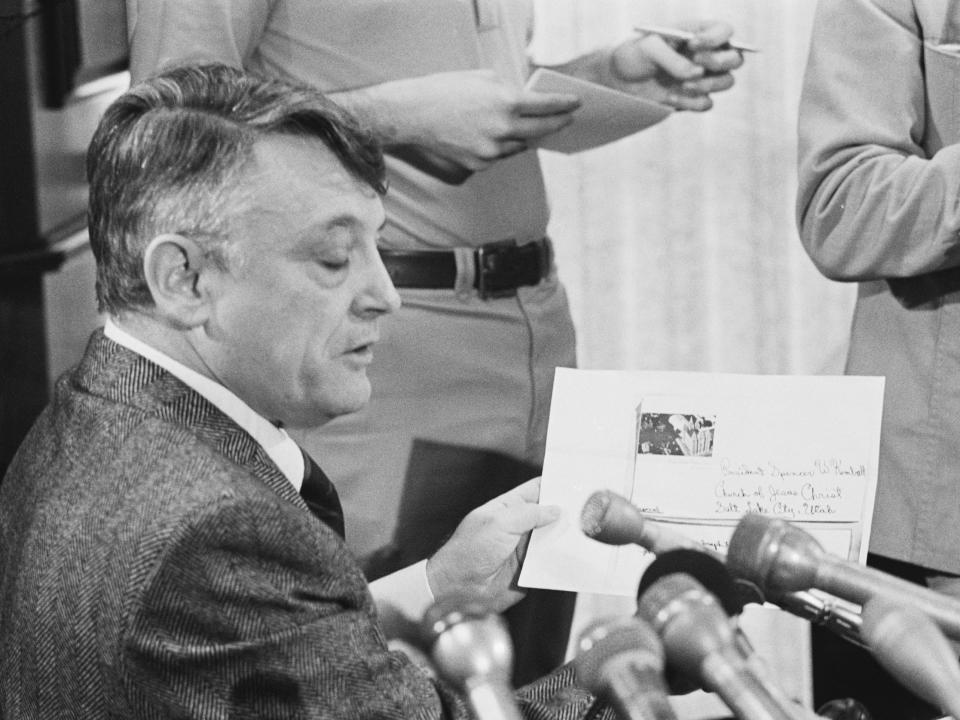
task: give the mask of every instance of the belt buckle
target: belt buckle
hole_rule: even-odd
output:
[[[515,239],[508,239],[484,244],[476,248],[475,255],[476,287],[481,299],[500,298],[515,296],[517,292],[516,269],[504,263],[509,263],[508,256],[509,251],[518,247]],[[502,278],[506,275],[506,283]]]

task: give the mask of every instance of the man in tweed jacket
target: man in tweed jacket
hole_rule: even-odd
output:
[[[382,221],[383,165],[379,148],[353,120],[314,91],[255,79],[221,66],[183,67],[137,86],[110,107],[95,134],[88,156],[91,243],[98,262],[97,299],[109,317],[105,331],[96,331],[79,366],[64,376],[0,485],[0,718],[412,718],[467,717],[461,698],[398,653],[389,651],[367,583],[339,533],[336,494],[329,485],[315,517],[297,490],[312,466],[282,430],[283,423],[314,423],[360,408],[370,395],[366,374],[380,318],[399,303],[374,245]],[[505,587],[516,568],[516,547],[527,531],[555,519],[555,512],[536,506],[529,485],[468,516],[447,545],[426,563],[426,577],[432,590],[471,591],[509,603],[516,597]],[[530,718],[577,718],[594,708],[592,696],[572,685],[570,669],[565,668],[517,692],[519,705]]]

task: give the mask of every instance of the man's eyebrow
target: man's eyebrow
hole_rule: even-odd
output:
[[[317,222],[308,224],[297,234],[299,239],[304,239],[315,240],[320,235],[324,235],[332,230],[341,229],[352,230],[360,225],[359,219],[352,215],[348,214],[343,214]]]
[[[351,214],[346,213],[328,219],[319,226],[323,229],[348,228],[351,228],[361,224],[360,219]]]
[[[362,225],[362,220],[355,215],[350,213],[345,213],[328,219],[321,223],[310,227],[313,232],[340,228],[353,229]],[[377,232],[382,231],[388,222],[385,218],[377,228]]]
[[[352,233],[363,226],[362,220],[352,213],[343,213],[306,226],[297,233],[295,242],[299,245],[315,245],[318,239],[322,239],[330,232],[338,229],[342,229]],[[387,225],[386,218],[377,229],[378,234]]]

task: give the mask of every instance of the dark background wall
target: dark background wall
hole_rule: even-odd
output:
[[[0,247],[0,477],[20,441],[47,400],[53,379],[76,359],[90,330],[99,322],[93,295],[93,268],[85,233],[86,185],[84,179],[84,151],[102,110],[127,84],[124,0],[0,0]]]

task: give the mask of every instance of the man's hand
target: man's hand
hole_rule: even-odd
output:
[[[728,24],[720,22],[694,22],[681,27],[696,34],[691,41],[667,40],[655,34],[641,34],[608,51],[601,51],[593,57],[597,63],[594,79],[613,88],[672,106],[679,110],[705,111],[711,108],[713,103],[709,94],[729,89],[734,83],[732,72],[743,64],[743,54],[727,45],[733,31]]]
[[[523,558],[531,530],[554,522],[561,514],[557,506],[544,506],[537,504],[540,478],[535,478],[469,512],[451,537],[427,562],[427,579],[437,600],[455,593],[484,598],[495,612],[501,612],[519,601],[525,593],[515,585],[515,578]]]
[[[518,88],[487,69],[439,73],[389,82],[361,90],[336,94],[334,98],[371,121],[387,152],[394,148],[418,147],[428,155],[437,156],[468,171],[480,171],[498,160],[526,150],[533,141],[557,131],[572,122],[572,112],[580,105],[577,97],[568,94],[537,93]]]

